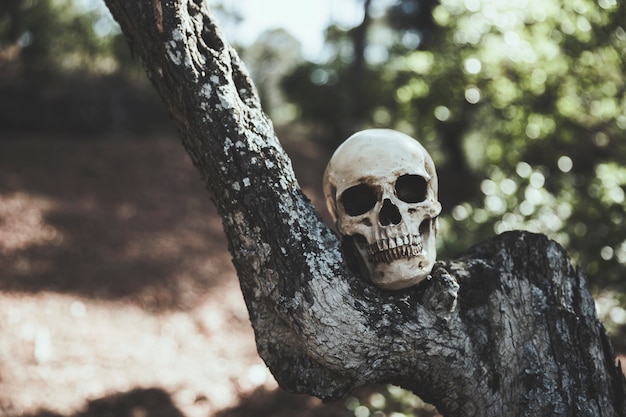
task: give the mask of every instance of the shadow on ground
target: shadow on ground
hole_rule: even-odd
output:
[[[260,388],[244,398],[242,398],[239,405],[217,413],[214,417],[239,417],[243,416],[266,417],[338,417],[351,415],[340,400],[327,404],[322,403],[319,399],[312,397],[301,395],[290,394],[281,389],[269,390]]]
[[[120,393],[89,401],[82,411],[66,416],[50,411],[44,410],[21,417],[188,417],[175,404],[174,400],[166,391],[156,388],[135,389],[125,393]],[[312,397],[290,394],[280,389],[269,390],[260,388],[244,398],[239,405],[217,413],[214,417],[342,417],[351,415],[344,406],[342,402],[336,402],[332,404],[324,404],[319,400]],[[201,398],[196,402],[202,402]]]
[[[42,139],[15,138],[0,141],[0,268],[0,290],[18,292],[51,291],[108,300],[127,300],[150,310],[187,309],[196,306],[201,295],[220,287],[223,280],[233,280],[234,272],[220,219],[200,178],[180,143],[176,139],[138,140],[99,140],[46,138]],[[304,142],[294,147],[295,165],[304,176],[303,187],[320,203],[322,161],[316,161],[315,149],[309,149],[308,157],[303,150],[309,145]]]
[[[281,389],[269,390],[260,388],[240,400],[237,406],[219,412],[213,417],[240,417],[244,416],[255,417],[343,417],[364,416],[380,417],[391,416],[441,417],[436,408],[425,403],[409,392],[401,390],[397,387],[378,385],[372,385],[359,388],[343,399],[325,402],[310,396],[290,394]]]
[[[149,309],[190,308],[197,302],[196,294],[215,288],[232,271],[220,220],[197,174],[180,145],[173,140],[94,142],[77,140],[7,140],[0,142],[0,257],[0,289],[4,291],[35,292],[52,291],[106,299],[141,298],[140,303]]]
[[[94,400],[88,402],[86,408],[82,411],[67,417],[185,417],[183,413],[176,407],[170,395],[161,389],[153,388],[147,389],[137,389],[121,394],[117,394]],[[66,417],[50,411],[41,411],[34,414],[23,416],[26,417]]]

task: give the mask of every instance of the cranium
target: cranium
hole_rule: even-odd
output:
[[[441,205],[438,199],[438,183],[434,164],[428,152],[414,139],[400,132],[384,129],[371,129],[355,133],[337,149],[328,164],[324,176],[324,190],[327,207],[335,223],[338,233],[354,247],[363,271],[374,284],[384,289],[401,289],[417,284],[429,276],[436,259],[437,216],[441,213]]]

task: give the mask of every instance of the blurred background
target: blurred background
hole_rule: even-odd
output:
[[[0,5],[0,414],[10,416],[357,416],[433,416],[437,411],[396,386],[365,387],[342,401],[325,404],[313,398],[283,393],[255,353],[254,339],[218,215],[182,147],[170,119],[101,0],[1,0]],[[209,3],[230,40],[245,61],[305,192],[325,216],[320,187],[323,169],[333,150],[354,131],[368,127],[392,127],[418,138],[430,152],[438,168],[443,213],[440,219],[439,258],[448,258],[493,235],[516,228],[543,233],[561,243],[589,277],[599,316],[609,331],[618,354],[626,351],[626,6],[616,0],[386,0],[285,1],[213,0]]]

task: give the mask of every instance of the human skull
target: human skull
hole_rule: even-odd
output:
[[[345,239],[352,240],[365,271],[373,283],[381,288],[393,290],[405,288],[419,283],[429,275],[436,260],[436,236],[438,228],[437,217],[441,211],[441,205],[438,199],[438,183],[434,164],[431,157],[422,145],[408,135],[388,129],[370,129],[355,133],[336,149],[326,168],[323,186],[327,207],[335,223],[339,234]]]

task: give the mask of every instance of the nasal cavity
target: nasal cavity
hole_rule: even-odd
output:
[[[396,225],[400,223],[402,219],[401,215],[398,209],[389,199],[385,199],[382,207],[379,213],[379,221],[382,226]]]

